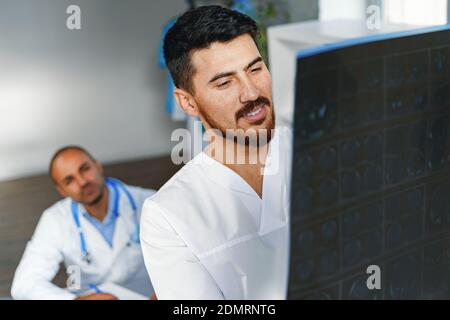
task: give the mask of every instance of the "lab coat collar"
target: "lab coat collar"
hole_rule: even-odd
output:
[[[114,214],[113,215],[114,203],[114,196],[113,198],[114,193],[110,185],[106,184],[108,191],[108,203],[107,214],[103,220],[102,219],[101,223],[106,224],[111,222],[111,220],[116,218]],[[87,211],[83,205],[80,205],[82,214],[85,218],[90,215]],[[91,218],[95,219],[97,218],[93,217]]]
[[[246,194],[258,199],[258,200],[262,200],[252,187],[238,174],[234,171],[220,162],[210,157],[205,152],[201,152],[197,157],[193,159],[193,165],[199,165],[203,168],[208,167],[207,177],[212,179],[217,183],[228,189],[232,189],[234,191]],[[272,158],[278,158],[279,154],[274,157],[275,153],[280,151],[278,150],[279,136],[278,129],[276,129],[272,138],[269,144],[269,148],[266,161],[267,164],[273,163]],[[268,171],[266,167],[264,170],[263,189],[262,197],[264,197],[264,182],[267,178],[266,173]]]
[[[130,243],[132,234],[134,231],[135,226],[134,223],[134,212],[126,196],[121,189],[119,191],[120,195],[119,210],[119,215],[116,221],[115,231],[113,239],[113,253],[114,259],[118,256],[125,246],[126,247]],[[133,242],[132,245],[136,245]]]
[[[87,241],[87,246],[92,241],[96,241],[96,244],[101,247],[102,250],[108,250],[113,252],[113,256],[116,257],[127,244],[130,239],[133,229],[131,228],[133,221],[131,215],[134,213],[125,194],[119,188],[119,203],[118,214],[117,218],[113,213],[114,201],[113,196],[112,186],[107,185],[108,189],[108,213],[104,220],[105,224],[108,219],[116,219],[114,233],[113,235],[112,248],[97,229],[84,215],[88,214],[84,206],[80,205],[83,219],[85,222],[82,226],[82,228],[89,228],[90,230]],[[94,251],[91,255],[95,255]],[[91,240],[88,238],[94,238]]]
[[[206,165],[208,169],[206,176],[228,189],[250,196],[251,201],[246,201],[246,206],[250,208],[249,212],[259,221],[259,233],[264,234],[285,226],[289,219],[288,215],[289,207],[289,187],[290,163],[288,160],[291,154],[289,146],[290,140],[286,141],[282,140],[287,134],[280,132],[286,128],[280,128],[275,131],[270,143],[264,171],[262,194],[262,199],[253,189],[240,175],[221,163],[211,158],[203,152],[198,159],[195,159],[197,164],[201,164],[202,170]]]

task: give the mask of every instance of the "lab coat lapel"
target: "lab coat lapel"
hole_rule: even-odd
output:
[[[78,207],[79,212],[80,224],[84,234],[86,243],[86,248],[92,259],[92,263],[87,266],[87,272],[91,274],[95,274],[95,281],[100,281],[109,275],[110,271],[110,267],[112,263],[112,249],[97,229],[89,220],[85,218],[82,212],[86,212],[84,207],[80,204]],[[77,239],[79,243],[79,239],[77,238]]]
[[[207,164],[203,163],[207,169],[207,177],[214,180],[217,183],[236,194],[234,207],[239,208],[244,206],[251,215],[256,222],[257,220],[257,225],[260,225],[261,213],[261,200],[259,196],[247,182],[238,174],[226,166],[204,154],[204,160]]]
[[[260,233],[264,234],[281,227],[285,226],[288,220],[289,208],[289,191],[290,153],[289,141],[282,140],[281,136],[286,136],[279,131],[286,128],[275,129],[275,133],[270,143],[268,155],[264,171],[261,218]]]
[[[96,227],[87,219],[84,216],[81,212],[86,212],[83,206],[79,206],[80,214],[79,214],[81,222],[81,227],[85,235],[87,250],[91,255],[95,255],[95,252],[99,250],[111,252],[111,248]]]
[[[114,260],[118,256],[123,249],[128,243],[130,238],[130,233],[131,231],[129,226],[131,222],[130,219],[130,214],[133,214],[127,206],[127,202],[124,195],[121,194],[119,206],[119,216],[117,217],[113,239],[113,254]]]
[[[223,164],[211,158],[203,152],[197,160],[200,165],[207,169],[207,176],[213,179],[217,183],[233,191],[243,193],[253,197],[260,198],[257,194],[245,180],[238,174]]]
[[[216,182],[237,193],[238,198],[247,208],[250,213],[259,221],[259,232],[263,234],[279,228],[285,226],[289,218],[289,183],[291,159],[290,133],[287,128],[277,128],[271,141],[269,147],[268,157],[264,171],[262,200],[248,183],[238,174],[226,166],[203,153],[201,158],[196,161],[204,161],[208,169],[208,176],[216,181]],[[286,132],[281,132],[281,130],[286,130]]]
[[[115,231],[113,239],[113,251],[111,263],[111,271],[107,278],[111,282],[119,281],[119,282],[127,277],[127,270],[128,270],[125,266],[129,263],[132,261],[126,261],[127,257],[123,256],[125,250],[127,250],[127,244],[129,243],[130,235],[130,231],[128,226],[129,220],[130,211],[124,211],[125,208],[123,206],[124,201],[121,201],[121,203],[119,211],[119,215],[116,221]]]

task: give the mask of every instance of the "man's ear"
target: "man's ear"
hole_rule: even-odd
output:
[[[94,163],[97,168],[102,175],[104,174],[104,170],[102,165],[99,161],[95,160]]]
[[[183,89],[175,88],[174,92],[174,96],[176,100],[179,105],[187,115],[194,117],[198,116],[199,112],[198,113],[198,108],[195,100],[191,94],[184,90]]]

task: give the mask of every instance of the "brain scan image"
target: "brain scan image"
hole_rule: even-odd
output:
[[[290,299],[394,300],[401,299],[450,299],[450,60],[449,29],[430,32],[395,36],[322,48],[298,54],[297,63],[294,126],[294,152],[292,164],[290,274],[288,295]],[[379,268],[381,278],[370,287],[371,275],[367,268],[372,266]]]

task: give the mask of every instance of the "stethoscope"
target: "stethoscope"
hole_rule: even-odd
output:
[[[105,181],[112,189],[113,193],[114,204],[112,212],[115,220],[119,215],[118,209],[119,207],[120,194],[119,189],[123,191],[127,197],[131,207],[132,207],[134,220],[135,224],[135,229],[127,243],[127,246],[130,247],[133,242],[137,244],[141,243],[140,242],[139,237],[139,225],[137,217],[137,207],[136,203],[131,194],[125,185],[121,182],[117,180],[109,178],[106,178]],[[80,240],[81,255],[81,259],[88,264],[92,263],[91,256],[87,250],[86,245],[86,241],[80,222],[78,210],[78,203],[72,200],[71,207],[72,215],[79,234]]]

